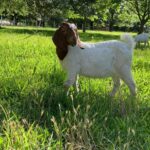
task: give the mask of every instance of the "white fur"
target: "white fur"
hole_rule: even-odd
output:
[[[138,35],[135,37],[135,42],[139,44],[140,46],[140,43],[144,43],[145,47],[147,43],[148,47],[149,45],[149,34],[147,33],[142,33]]]
[[[128,86],[132,94],[136,94],[134,81],[132,77],[131,69],[132,55],[133,49],[135,44],[133,38],[129,35],[125,34],[121,36],[121,41],[114,40],[92,44],[93,43],[82,43],[84,49],[82,49],[77,46],[74,47],[70,46],[68,48],[68,53],[66,57],[61,61],[60,62],[63,68],[67,71],[68,75],[68,79],[65,83],[65,87],[69,87],[74,84],[76,84],[76,79],[78,74],[81,75],[89,77],[98,78],[112,77],[113,81],[114,81],[114,85],[113,89],[111,93],[111,96],[115,95],[116,92],[119,87],[120,83],[120,79],[122,79]]]

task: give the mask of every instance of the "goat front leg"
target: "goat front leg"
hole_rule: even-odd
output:
[[[110,94],[111,97],[114,97],[116,93],[120,86],[120,78],[118,77],[114,77],[112,78],[114,83],[112,92]]]
[[[74,73],[68,73],[68,76],[66,82],[64,84],[64,88],[67,92],[68,93],[69,88],[75,83],[76,79],[76,74]]]
[[[79,82],[78,84],[79,77],[80,76],[76,75],[76,78],[74,83],[73,86],[76,92],[79,93]]]

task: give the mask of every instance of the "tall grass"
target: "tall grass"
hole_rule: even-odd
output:
[[[138,90],[137,98],[130,97],[128,89],[123,83],[115,98],[110,98],[108,94],[112,87],[111,79],[90,79],[82,77],[80,79],[81,92],[77,94],[72,89],[68,97],[63,89],[63,82],[65,79],[66,74],[62,71],[55,53],[55,48],[52,42],[51,37],[55,29],[45,28],[37,28],[9,27],[0,29],[0,125],[0,149],[5,150],[13,149],[18,150],[30,149],[36,150],[38,149],[43,150],[47,149],[52,150],[58,149],[77,150],[83,149],[92,150],[110,150],[114,149],[121,150],[148,150],[150,146],[150,67],[150,48],[139,49],[135,49],[133,61],[133,72]],[[80,32],[81,40],[93,42],[113,39],[119,39],[121,32],[111,32],[89,31],[85,33]]]

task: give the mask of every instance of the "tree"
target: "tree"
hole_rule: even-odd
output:
[[[83,32],[87,31],[86,30],[86,27],[87,19],[93,16],[94,14],[95,16],[95,9],[94,5],[95,6],[94,4],[96,3],[96,0],[69,0],[69,5],[71,6],[70,8],[74,13],[79,15],[83,20]]]
[[[2,14],[4,10],[3,3],[4,5],[4,0],[0,0],[0,5],[1,3],[0,8],[0,29],[2,25]]]
[[[125,6],[123,2],[121,5],[121,9],[119,14],[118,15],[118,23],[117,21],[116,25],[121,28],[125,31],[126,30],[133,29],[131,30],[137,31],[137,23],[139,20],[137,16],[137,15],[130,11],[129,10],[129,9],[126,4]]]
[[[2,2],[3,6],[2,5],[3,12],[4,10],[7,14],[9,16],[13,18],[13,21],[14,25],[17,25],[18,21],[18,17],[21,16],[26,16],[28,14],[28,10],[26,1],[22,0],[10,0],[12,1],[8,0],[3,0],[3,4]]]
[[[144,31],[144,27],[146,23],[150,20],[150,0],[127,0],[129,1],[125,0],[125,3],[123,4],[127,5],[128,8],[131,13],[133,12],[136,16],[137,15],[139,21],[139,25],[138,32],[141,33]]]
[[[113,29],[114,24],[118,21],[118,15],[120,12],[120,8],[121,2],[122,0],[96,0],[96,3],[94,5],[96,13],[94,14],[96,14],[99,21],[100,22],[106,26],[108,26],[110,31],[114,30]]]
[[[121,4],[122,0],[110,0],[108,6],[106,13],[107,17],[106,16],[109,26],[109,31],[112,31],[113,29],[114,24],[116,23],[118,19],[118,15],[120,12]]]
[[[28,8],[29,8],[30,16],[39,22],[39,26],[40,25],[44,26],[45,25],[45,21],[46,21],[52,17],[58,17],[62,16],[61,17],[65,16],[66,12],[69,9],[66,9],[67,3],[68,5],[67,1],[63,0],[27,0]]]
[[[0,15],[1,15],[4,9],[4,0],[0,0]]]

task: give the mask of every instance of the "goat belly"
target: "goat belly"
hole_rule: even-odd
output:
[[[85,59],[80,59],[80,70],[79,74],[85,76],[98,78],[101,77],[107,77],[112,76],[112,75],[114,71],[114,66],[115,56],[113,50],[109,48],[97,49],[99,48],[96,48],[92,49],[86,49],[81,52],[84,54],[80,55],[83,57],[83,55]]]
[[[112,74],[112,70],[111,72],[110,70],[106,68],[106,69],[102,71],[104,72],[100,72],[97,68],[96,72],[94,69],[93,72],[86,70],[84,70],[84,69],[79,72],[79,75],[88,77],[97,78],[104,78],[112,76],[113,72]]]

